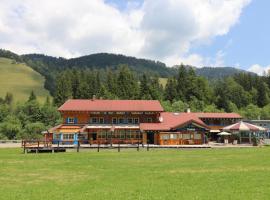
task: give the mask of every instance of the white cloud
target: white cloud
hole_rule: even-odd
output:
[[[255,64],[251,66],[248,70],[249,71],[256,73],[259,75],[263,75],[264,73],[268,73],[270,69],[270,65],[266,66],[262,66],[258,64]]]
[[[219,62],[215,62],[210,58],[205,58],[196,54],[189,54],[190,47],[195,44],[197,45],[208,44],[211,39],[217,36],[227,34],[231,27],[236,24],[243,9],[251,0],[154,0],[145,0],[143,4],[129,4],[125,10],[121,11],[115,6],[106,3],[102,0],[56,0],[43,0],[39,1],[33,0],[0,0],[0,47],[9,49],[18,53],[28,53],[35,52],[58,56],[70,57],[99,52],[105,52],[120,53],[135,56],[161,60],[171,65],[179,63],[205,65],[209,63],[214,64],[223,64],[223,51],[218,52],[217,58],[213,59]]]

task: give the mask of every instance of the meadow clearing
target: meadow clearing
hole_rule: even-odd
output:
[[[41,102],[45,101],[46,97],[51,95],[49,93],[45,88],[44,90],[44,83],[45,79],[37,72],[28,66],[24,64],[19,63],[21,64],[15,62],[10,59],[0,57],[0,97],[4,98],[7,92],[13,93],[15,102],[20,101],[20,102],[25,101],[27,100],[32,90],[33,91],[34,91],[37,96],[38,100],[42,101]]]
[[[94,150],[84,152],[30,154],[23,154],[21,149],[0,149],[0,199],[8,200],[56,199],[74,200],[79,199],[93,199],[97,200],[116,199],[149,199],[153,200],[160,199],[246,199],[270,199],[270,147],[263,148],[227,149],[199,149],[186,150],[174,149],[164,150],[137,151],[133,149],[124,150],[119,153],[115,150],[103,150],[99,153]]]

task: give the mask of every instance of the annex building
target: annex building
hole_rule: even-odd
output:
[[[159,101],[155,100],[111,100],[89,99],[87,100],[69,100],[62,105],[58,110],[61,114],[63,119],[63,123],[50,129],[45,135],[45,140],[59,141],[70,144],[82,143],[97,144],[136,144],[136,143],[165,145],[190,144],[205,144],[206,134],[211,138],[215,138],[216,134],[225,126],[232,124],[241,120],[242,118],[238,113],[195,113],[189,112],[179,113],[165,112]]]

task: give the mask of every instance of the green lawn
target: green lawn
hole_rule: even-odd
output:
[[[241,199],[270,199],[270,147],[264,148],[240,149],[163,150],[137,151],[133,149],[127,150],[123,150],[120,154],[115,150],[102,150],[99,153],[93,150],[88,152],[73,153],[43,154],[22,154],[22,149],[0,149],[0,199],[28,200],[37,199],[63,199],[68,200],[91,199],[96,200],[117,199],[145,199],[149,200],[160,199]]]
[[[11,92],[13,94],[15,101],[26,101],[28,98],[32,90],[34,91],[40,101],[44,101],[46,97],[46,96],[50,95],[48,91],[44,89],[44,83],[45,79],[38,73],[31,68],[27,66],[24,64],[18,64],[11,60],[6,58],[0,58],[0,97],[5,97],[5,96],[7,92]]]

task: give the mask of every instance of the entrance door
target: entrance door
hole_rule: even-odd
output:
[[[148,132],[147,135],[147,143],[152,144],[154,144],[154,139],[155,133],[153,132]]]
[[[92,138],[94,141],[97,140],[97,133],[93,132],[92,134]]]

